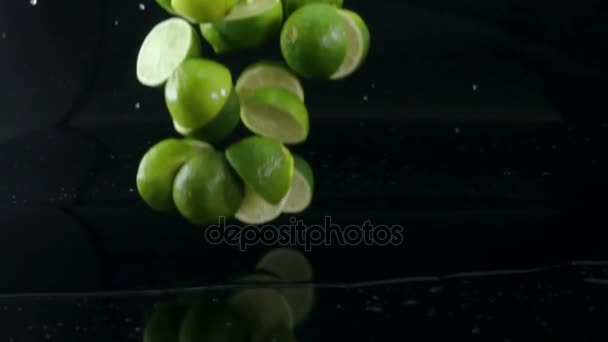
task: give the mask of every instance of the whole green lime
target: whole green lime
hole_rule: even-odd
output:
[[[230,12],[231,9],[237,4],[238,0],[171,0],[171,7],[176,13],[192,22],[199,23],[216,21],[221,19]]]
[[[282,54],[288,66],[301,76],[305,78],[328,79],[339,69],[346,56],[348,39],[346,23],[335,6],[324,3],[314,3],[303,6],[293,13],[285,23],[282,29],[280,41]]]
[[[326,3],[334,6],[340,8],[343,6],[343,0],[283,0],[285,15],[287,17],[295,11],[300,8],[308,4],[315,3]]]

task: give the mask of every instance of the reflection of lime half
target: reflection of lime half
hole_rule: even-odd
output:
[[[304,90],[298,78],[281,63],[273,61],[262,61],[254,64],[246,68],[239,77],[235,86],[241,100],[244,101],[258,88],[271,86],[280,87],[291,92],[298,97],[304,103]]]
[[[264,136],[276,139],[286,144],[296,144],[304,142],[307,138],[309,133],[309,121],[308,112],[304,104],[297,96],[281,87],[265,87],[257,89],[245,100],[241,109],[241,118],[245,126],[255,133]]]
[[[252,342],[296,342],[297,340],[294,332],[283,325],[279,325],[274,328],[269,332],[267,334],[259,336],[252,340]]]
[[[197,225],[211,224],[218,221],[220,217],[231,218],[240,206],[243,194],[241,185],[237,177],[227,163],[221,153],[211,150],[206,150],[200,152],[183,165],[174,180],[173,193],[175,204],[181,214],[190,222]]]
[[[347,48],[346,55],[340,67],[330,78],[335,80],[344,78],[350,75],[362,65],[368,53],[370,45],[370,34],[367,26],[361,17],[356,13],[352,11],[339,8],[338,13],[345,19],[347,31]]]
[[[284,206],[285,200],[283,200],[277,204],[270,204],[259,195],[250,187],[246,185],[245,190],[245,194],[240,207],[236,213],[235,218],[240,221],[247,224],[262,224],[270,222],[279,217]]]
[[[139,51],[137,59],[137,78],[144,85],[152,87],[162,86],[169,78],[182,62],[190,58],[201,56],[201,50],[200,41],[196,32],[192,26],[185,20],[178,18],[170,18],[156,25],[149,33],[146,37]]]
[[[242,140],[230,146],[225,152],[228,161],[237,173],[244,181],[250,187],[265,200],[271,204],[279,204],[284,198],[289,190],[292,181],[294,170],[294,163],[293,158],[289,150],[282,145],[279,141],[269,138],[257,136],[253,136]]]
[[[282,325],[287,326],[290,331],[293,327],[293,317],[291,309],[285,298],[280,292],[275,289],[269,288],[254,288],[250,289],[243,289],[233,295],[230,299],[230,304],[244,319],[248,324],[251,330],[254,341],[257,336],[261,336],[265,335],[277,326]]]
[[[294,162],[295,168],[293,180],[283,208],[283,212],[293,214],[300,213],[309,207],[312,200],[314,189],[314,176],[313,171],[309,164],[301,157],[294,154]]]
[[[280,30],[283,17],[283,10],[281,0],[249,0],[243,1],[236,5],[224,19],[213,23],[217,29],[227,40],[240,49],[253,48],[259,47]]]
[[[310,282],[313,278],[312,266],[304,255],[297,250],[285,248],[273,250],[263,257],[257,264],[256,269],[270,272],[278,276],[282,281],[289,282]],[[297,325],[301,324],[309,315],[314,305],[314,289],[311,287],[292,287],[288,288],[282,288],[281,291],[285,296],[293,311],[295,323]]]
[[[246,326],[237,313],[229,307],[224,305],[207,303],[200,305],[194,305],[186,315],[180,329],[179,336],[179,342],[244,342],[249,341],[249,336]]]
[[[147,205],[156,210],[164,212],[174,212],[176,210],[173,199],[173,181],[178,172],[187,161],[204,149],[213,149],[209,144],[193,140],[168,138],[156,144],[149,149],[143,157],[139,165],[136,180],[138,191],[141,197]]]
[[[188,306],[178,302],[169,302],[165,303],[161,303],[156,306],[152,314],[148,320],[143,335],[143,342],[179,342],[179,332],[182,321],[188,309]]]

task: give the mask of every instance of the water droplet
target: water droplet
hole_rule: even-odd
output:
[[[80,331],[81,327],[80,329],[80,326],[75,326],[74,330],[76,331]]]
[[[234,324],[230,321],[226,321],[225,324],[226,327],[230,327]]]
[[[141,3],[139,5],[139,9],[143,11],[146,9],[145,4]]]
[[[43,325],[42,329],[43,327],[43,330],[47,330],[48,328],[48,326],[47,325]]]
[[[510,176],[512,175],[512,171],[510,170],[505,170],[503,174],[505,175],[503,176]]]
[[[457,134],[459,134],[461,131],[459,127],[455,127],[454,129],[454,133]]]
[[[47,340],[51,339],[51,335],[50,334],[46,334],[45,337]]]
[[[442,291],[442,287],[438,286],[437,287],[433,287],[429,289],[429,292],[432,293],[438,293]]]
[[[368,306],[366,309],[366,311],[377,313],[383,312],[383,308],[379,306]]]
[[[341,310],[343,309],[343,306],[341,304],[337,304],[336,307],[336,309]]]
[[[63,325],[63,322],[58,322],[57,325],[59,327],[63,327],[64,323]]]
[[[119,26],[119,20],[114,20],[114,26]]]
[[[551,172],[543,172],[543,177],[549,177],[553,175]]]
[[[479,90],[479,85],[477,84],[473,84],[472,86],[472,90],[475,91],[475,92]]]
[[[30,0],[30,4],[33,6],[36,6],[37,4],[37,0]]]
[[[17,310],[18,312],[22,312],[23,310],[23,308],[22,307],[18,307]]]
[[[472,332],[474,334],[479,334],[480,332],[480,328],[478,327],[473,327]]]
[[[1,35],[2,39],[6,39],[6,34],[4,31]]]
[[[32,325],[28,325],[30,326],[27,326],[28,331],[29,330],[33,330],[33,326]]]
[[[129,192],[132,193],[136,192],[135,191],[135,189],[133,188],[129,188]]]
[[[136,102],[135,105],[135,109],[138,110],[142,107],[141,106],[140,102]]]
[[[363,97],[363,101],[368,101],[369,99],[368,95],[364,95]]]
[[[132,318],[130,317],[128,317],[124,319],[125,323],[129,323],[132,322]]]
[[[402,303],[402,304],[406,306],[413,306],[417,305],[417,300],[407,300]]]
[[[139,327],[135,327],[135,330],[134,328],[135,332],[140,332],[142,328],[138,326]]]

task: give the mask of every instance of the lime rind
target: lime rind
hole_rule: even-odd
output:
[[[246,186],[243,200],[240,207],[236,213],[235,218],[245,224],[264,224],[272,221],[278,218],[281,214],[284,206],[285,200],[282,201],[278,204],[273,204],[269,203],[265,200],[250,187]]]
[[[333,80],[339,80],[348,77],[358,69],[363,63],[367,56],[369,49],[370,35],[368,27],[360,16],[356,13],[352,11],[344,9],[338,9],[338,13],[342,16],[346,23],[347,51],[344,59],[338,70],[330,77]]]
[[[302,157],[294,154],[294,167],[295,171],[291,187],[286,197],[285,203],[283,207],[283,213],[292,214],[297,214],[302,212],[307,209],[312,201],[314,190],[314,174],[310,165]]]
[[[241,119],[246,127],[256,134],[278,140],[283,143],[288,144],[298,144],[304,142],[308,138],[309,130],[309,121],[308,112],[305,106],[296,95],[289,91],[279,87],[264,87],[256,90],[246,99],[241,108]]]
[[[237,81],[235,86],[240,98],[244,100],[248,98],[258,88],[270,86],[280,87],[291,92],[299,98],[303,103],[305,100],[304,90],[300,81],[296,75],[289,70],[283,62],[269,60],[265,61],[260,61],[249,66],[242,72]]]
[[[214,52],[219,55],[224,54],[228,54],[239,51],[239,48],[235,46],[226,39],[213,23],[204,23],[200,25],[201,33],[206,42],[210,45]]]
[[[171,0],[155,0],[157,4],[167,12],[173,15],[177,14],[171,5]]]
[[[170,18],[156,25],[148,34],[144,40],[138,54],[136,68],[137,78],[143,85],[151,87],[159,87],[164,85],[181,63],[190,58],[194,58],[200,56],[202,52],[201,44],[197,34],[193,27],[186,21],[180,18]]]
[[[213,143],[217,143],[229,136],[237,127],[240,121],[240,104],[238,96],[233,88],[229,97],[221,112],[211,122],[199,129],[187,134],[189,137]],[[182,128],[176,125],[176,130]]]

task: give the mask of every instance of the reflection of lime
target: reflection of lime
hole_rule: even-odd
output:
[[[148,150],[140,162],[137,174],[136,180],[138,191],[143,200],[153,209],[164,212],[173,212],[176,210],[173,199],[173,181],[179,170],[185,162],[204,149],[212,149],[212,147],[206,143],[187,139],[183,140],[170,138],[157,143]]]
[[[176,128],[180,134],[187,135],[209,124],[222,110],[232,92],[232,77],[228,68],[214,61],[206,59],[189,59],[179,66],[167,82],[165,89],[165,99]]]
[[[285,89],[280,87],[263,87],[257,89],[245,100],[241,109],[241,118],[245,126],[255,133],[264,136],[276,139],[286,144],[296,144],[304,142],[307,138],[309,133],[309,120],[307,108],[296,95]]]
[[[221,19],[237,4],[238,0],[172,0],[171,4],[173,9],[178,15],[182,16],[192,22],[199,23],[216,21]]]
[[[184,20],[179,18],[170,18],[156,25],[147,35],[139,51],[137,59],[137,78],[144,85],[152,87],[157,87],[163,85],[181,63],[190,58],[201,56],[201,50],[200,41],[196,32],[190,24]]]
[[[353,11],[342,9],[337,10],[345,20],[347,29],[347,36],[348,42],[346,55],[340,67],[330,78],[335,80],[344,78],[350,75],[362,65],[368,53],[370,45],[370,34],[367,26],[361,17]]]
[[[312,200],[314,189],[314,176],[313,171],[309,164],[301,157],[294,154],[294,162],[295,168],[293,180],[284,205],[283,210],[284,213],[291,213],[293,214],[302,212],[309,207]]]
[[[249,341],[249,336],[246,326],[237,313],[232,308],[223,305],[206,303],[201,305],[194,305],[186,315],[180,329],[179,336],[179,342],[244,342]]]
[[[241,100],[245,100],[258,88],[271,86],[280,87],[291,92],[298,97],[304,103],[304,91],[299,79],[280,62],[272,61],[261,61],[249,66],[245,69],[239,77],[235,86]]]
[[[282,28],[280,43],[283,56],[288,65],[296,72],[305,78],[312,78],[327,79],[337,71],[345,58],[347,49],[347,30],[345,21],[334,6],[323,3],[313,3],[300,8],[289,17]]]
[[[257,136],[253,136],[242,140],[230,146],[226,151],[226,157],[230,164],[236,171],[244,181],[250,187],[265,200],[271,204],[279,204],[284,198],[289,190],[294,172],[294,163],[293,158],[289,150],[282,145],[279,141],[269,138]]]
[[[235,218],[244,223],[249,224],[262,224],[270,222],[279,217],[284,206],[284,199],[278,204],[271,204],[258,195],[251,187],[247,186],[245,188],[245,194],[239,210],[235,213]]]
[[[188,134],[188,136],[201,140],[213,143],[219,142],[231,134],[240,122],[240,105],[237,94],[233,89],[228,99],[220,113],[210,122],[202,128]]]
[[[313,272],[312,267],[306,257],[297,250],[285,248],[280,248],[272,251],[265,255],[257,264],[256,269],[270,272],[276,275],[284,282],[310,282],[313,278]],[[314,305],[314,289],[311,287],[291,287],[280,289],[290,305],[293,311],[295,323],[297,325],[301,324],[309,315]]]
[[[166,303],[161,303],[156,306],[152,314],[148,320],[143,335],[143,342],[179,342],[179,332],[182,321],[187,311],[188,306],[178,302],[168,302]]]
[[[265,335],[262,335],[252,340],[254,342],[296,342],[297,340],[294,334],[294,332],[283,325],[278,325]]]
[[[338,7],[343,7],[343,0],[283,0],[285,9],[285,16],[287,17],[299,8],[311,3],[321,2],[329,4]]]
[[[244,318],[251,330],[254,341],[256,336],[265,335],[275,327],[279,325],[285,325],[291,330],[293,327],[293,318],[291,309],[285,298],[280,292],[275,289],[269,288],[254,288],[250,289],[243,289],[233,295],[230,299],[230,305]]]
[[[241,184],[226,162],[222,154],[212,150],[206,150],[199,153],[184,164],[175,178],[173,190],[173,196],[176,206],[181,214],[191,223],[199,225],[210,224],[218,221],[220,217],[231,218],[240,206],[243,197]]]

